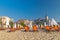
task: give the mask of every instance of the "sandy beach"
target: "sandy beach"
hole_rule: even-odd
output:
[[[60,32],[49,32],[49,33],[41,31],[37,32],[24,32],[20,30],[18,30],[14,32],[7,32],[4,30],[2,31],[0,31],[0,40],[60,40]]]

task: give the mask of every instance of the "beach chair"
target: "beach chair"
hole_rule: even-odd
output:
[[[41,23],[40,28],[43,29],[44,29],[44,27]]]
[[[11,32],[14,32],[15,30],[15,28],[9,28]]]
[[[49,26],[47,26],[45,27],[46,31],[51,31],[51,27]]]
[[[44,26],[40,26],[41,29],[44,29]]]
[[[15,28],[7,28],[6,31],[9,32],[14,32],[15,30]]]
[[[15,30],[21,30],[21,28],[20,27],[16,27]]]
[[[35,24],[33,27],[33,31],[38,31],[38,28]]]
[[[4,30],[4,28],[0,28],[0,30]]]
[[[53,30],[58,31],[59,31],[59,27],[57,26],[53,26]]]
[[[24,31],[29,31],[29,27],[27,26],[26,25],[24,29],[26,30]]]
[[[7,28],[0,27],[0,30],[5,30]]]

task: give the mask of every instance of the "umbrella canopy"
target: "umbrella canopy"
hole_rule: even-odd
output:
[[[53,26],[54,25],[58,25],[58,24],[54,19],[53,17],[50,21],[50,25]]]

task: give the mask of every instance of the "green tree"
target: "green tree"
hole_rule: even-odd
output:
[[[2,20],[0,20],[0,25],[2,28]]]
[[[9,23],[11,27],[12,29],[14,24],[14,23],[15,22],[11,21]]]
[[[23,27],[27,26],[23,23],[25,22],[20,22],[20,23]]]
[[[41,21],[39,22],[40,26],[42,24],[44,27],[44,23],[45,22]]]

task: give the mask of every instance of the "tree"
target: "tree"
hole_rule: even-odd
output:
[[[2,20],[0,20],[0,26],[2,26]]]
[[[40,21],[40,26],[42,24],[44,27],[44,22],[42,21]]]
[[[27,26],[23,23],[25,22],[20,22],[20,23],[23,27]]]
[[[15,22],[11,21],[9,23],[11,27],[12,29],[14,24],[14,23]]]

